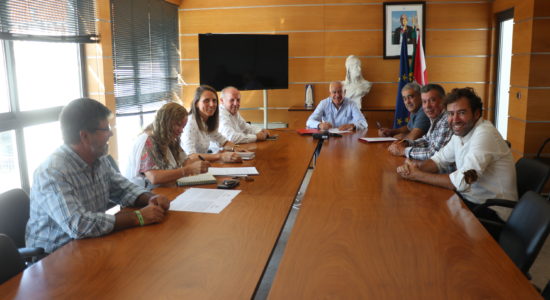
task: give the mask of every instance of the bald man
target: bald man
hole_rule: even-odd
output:
[[[245,143],[249,143],[266,140],[270,133],[267,129],[257,129],[253,127],[244,120],[239,113],[241,95],[239,90],[234,87],[230,86],[222,89],[220,100],[221,101],[219,119],[219,132],[228,140],[236,144]]]
[[[341,82],[337,81],[335,82],[331,82],[329,88],[330,96],[319,103],[315,110],[305,123],[308,128],[316,128],[322,130],[327,130],[331,128],[337,128],[340,130],[362,130],[368,127],[367,121],[361,112],[353,102],[347,98],[344,97],[343,87]]]

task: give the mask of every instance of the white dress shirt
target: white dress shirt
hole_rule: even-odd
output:
[[[262,130],[260,129],[256,129],[245,121],[239,113],[238,110],[235,115],[231,114],[223,105],[220,107],[219,122],[220,120],[219,131],[225,138],[234,143],[250,143],[255,142],[257,138],[256,134]]]
[[[217,130],[212,131],[214,132],[201,131],[198,126],[195,120],[194,115],[190,115],[189,119],[185,128],[181,140],[181,145],[187,155],[198,153],[207,153],[210,145],[211,141],[215,143],[220,147],[227,142],[227,139],[222,136]],[[206,124],[200,118],[199,122],[203,122],[204,128],[207,128]]]
[[[514,161],[511,151],[496,129],[491,123],[480,118],[470,132],[465,137],[453,136],[447,145],[433,155],[431,159],[437,164],[439,169],[444,170],[451,162],[456,162],[457,170],[449,174],[450,180],[457,190],[463,197],[472,202],[482,204],[488,199],[498,199],[517,200],[516,175]],[[463,173],[472,169],[476,170],[478,177],[477,181],[470,185],[465,182]]]

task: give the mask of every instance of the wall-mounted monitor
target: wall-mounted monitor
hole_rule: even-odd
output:
[[[199,34],[199,56],[200,84],[207,84],[219,91],[227,86],[234,86],[241,90],[288,89],[288,35],[254,34]]]

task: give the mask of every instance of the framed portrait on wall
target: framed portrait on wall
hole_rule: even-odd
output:
[[[413,54],[413,46],[416,42],[415,39],[416,35],[414,33],[418,28],[421,32],[423,47],[425,50],[425,2],[384,2],[383,6],[384,24],[383,29],[384,47],[383,51],[384,55],[384,59],[399,59],[401,47],[401,42],[404,32],[407,39],[408,52],[409,56]]]

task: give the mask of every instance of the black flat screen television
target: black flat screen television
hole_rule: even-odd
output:
[[[281,35],[233,34],[199,34],[199,60],[200,84],[207,84],[219,91],[227,86],[233,86],[241,90],[288,89],[288,35]]]

